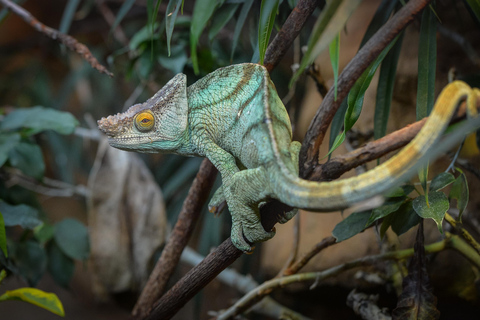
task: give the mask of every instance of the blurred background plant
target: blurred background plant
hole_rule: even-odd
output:
[[[133,247],[134,232],[127,226],[139,207],[132,204],[142,196],[137,194],[129,205],[99,209],[101,201],[107,198],[106,192],[93,187],[103,185],[113,190],[107,195],[125,200],[132,191],[124,188],[122,183],[142,191],[151,186],[150,175],[160,187],[163,198],[151,212],[166,214],[167,226],[158,218],[159,229],[174,225],[202,159],[169,155],[140,156],[150,169],[132,177],[131,169],[144,166],[132,158],[125,161],[120,169],[114,165],[123,155],[107,154],[93,119],[119,112],[150,97],[178,72],[186,73],[189,85],[219,67],[242,62],[263,62],[268,45],[299,1],[207,0],[196,1],[164,0],[87,0],[13,1],[1,0],[0,24],[0,121],[0,266],[9,274],[4,282],[16,289],[24,283],[58,293],[69,319],[82,319],[93,315],[103,318],[126,319],[146,278],[144,273],[134,284],[135,249],[124,253],[133,257],[119,262],[109,257],[110,264],[127,265],[121,273],[110,272],[112,279],[97,281],[115,282],[127,273],[125,285],[115,288],[104,285],[104,296],[92,296],[89,281],[94,277],[95,263],[85,263],[98,244],[89,240],[99,238]],[[388,128],[399,128],[409,121],[391,124],[390,111],[397,117],[403,117],[402,107],[409,106],[414,116],[406,119],[413,123],[417,104],[417,120],[426,116],[433,105],[435,93],[445,86],[450,68],[455,66],[458,78],[480,87],[478,48],[480,5],[477,0],[453,1],[443,0],[433,4],[387,47],[364,73],[332,121],[328,155],[341,144],[349,146],[372,137],[371,126],[359,125],[350,130],[359,118],[363,103],[376,106],[369,121],[374,123],[373,135],[377,140],[386,134]],[[329,88],[337,88],[338,75],[357,50],[404,5],[404,1],[374,0],[345,0],[341,1],[316,1],[317,7],[294,43],[271,76],[291,116],[296,140],[302,140],[315,110]],[[434,219],[440,230],[450,199],[456,199],[458,218],[466,210],[469,197],[467,180],[479,184],[478,168],[467,160],[455,157],[449,163],[465,168],[454,172],[421,178],[422,189],[411,183],[393,192],[384,206],[372,211],[354,213],[326,233],[341,241],[373,231],[371,226],[379,226],[379,238],[368,243],[362,255],[380,250],[392,251],[398,247],[385,237],[389,227],[399,236],[420,223],[421,217]],[[328,318],[345,319],[353,317],[355,308],[339,311],[351,287],[339,279],[336,287],[318,287],[307,294],[303,285],[275,296],[285,304],[314,318],[324,315]],[[243,255],[234,265],[241,274],[253,274],[258,284],[279,272],[285,262],[276,256],[289,254],[295,241],[279,233],[270,245],[258,246],[253,255]],[[230,234],[230,217],[225,213],[216,219],[203,208],[200,224],[189,243],[201,255],[206,255]],[[215,282],[192,301],[177,317],[205,319],[207,310],[228,308],[239,295],[236,290]],[[468,281],[445,299],[457,298],[467,320],[478,311],[478,269],[476,253],[466,250],[474,262],[454,270],[467,270],[461,281]],[[393,309],[401,292],[401,277],[406,275],[404,261],[413,251],[382,268],[380,282],[373,286],[371,282],[366,287],[374,292],[381,292],[386,306]],[[11,2],[22,6],[42,23],[74,38],[87,46],[99,62],[87,63],[85,50],[75,54],[67,41],[60,44],[29,26],[18,13],[6,9]],[[92,216],[100,211],[126,221],[123,226],[127,235],[109,238],[116,226],[97,225]],[[403,58],[407,65],[415,64],[413,78],[397,73],[397,65],[411,44],[405,34],[419,36],[418,51]],[[150,270],[161,251],[165,235],[160,230],[146,256],[153,255],[147,264]],[[473,234],[478,236],[478,204],[469,204],[471,214],[462,222],[473,227]],[[10,299],[21,299],[54,311],[59,305],[30,301],[26,290]],[[468,159],[478,159],[478,141],[474,136],[465,144],[470,146]],[[32,309],[9,305],[12,316],[27,317]],[[358,255],[346,252],[339,258],[330,257],[332,267]],[[89,309],[96,299],[116,301],[98,310]],[[424,212],[429,189],[431,204],[440,203],[438,212]],[[315,235],[315,244],[324,237],[296,224],[297,233]],[[111,169],[103,173],[104,180],[97,180],[102,166]],[[173,276],[174,281],[184,272],[185,263]],[[108,178],[130,172],[125,180]],[[470,197],[480,190],[470,183]],[[36,319],[49,319],[50,314],[38,313]],[[100,247],[99,251],[115,253],[117,249]],[[331,305],[329,290],[333,290],[336,302]],[[318,311],[314,307],[319,299],[324,301]],[[436,306],[428,304],[427,309],[436,314]],[[313,95],[312,108],[304,101]],[[457,308],[440,310],[456,314]],[[447,218],[453,226],[456,220],[448,214]],[[123,215],[124,210],[133,212],[129,218]],[[316,264],[313,271],[327,268]],[[162,197],[153,189],[151,197]],[[416,91],[430,94],[414,96]],[[333,227],[342,219],[337,215]],[[449,185],[445,194],[439,191]],[[316,214],[316,220],[327,219]],[[430,238],[438,240],[439,232]],[[305,69],[311,78],[303,76]],[[306,252],[308,243],[301,246]]]

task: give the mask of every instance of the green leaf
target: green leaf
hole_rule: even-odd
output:
[[[423,12],[421,22],[419,44],[418,67],[417,103],[416,112],[416,119],[419,120],[429,115],[434,105],[436,60],[436,30],[437,20],[434,13],[430,8],[426,8]]]
[[[134,4],[135,2],[135,0],[125,0],[125,2],[123,2],[120,8],[117,13],[116,18],[110,29],[110,32],[113,32],[117,26],[118,26],[129,11]]]
[[[465,0],[473,15],[476,19],[479,24],[480,22],[480,1],[478,0]]]
[[[358,119],[362,109],[365,92],[368,88],[377,68],[388,52],[397,41],[398,37],[396,37],[380,54],[372,64],[363,72],[350,91],[347,100],[348,105],[344,120],[344,130],[336,139],[328,154],[329,156],[345,139],[345,133],[351,129]]]
[[[460,169],[456,168],[457,171],[461,172],[460,176],[457,177],[454,181],[449,194],[449,199],[457,199],[457,207],[459,211],[459,219],[461,220],[463,213],[465,210],[468,203],[469,197],[469,192],[467,180],[465,175]]]
[[[402,46],[404,32],[402,32],[397,42],[386,56],[381,65],[379,79],[377,89],[375,110],[374,117],[374,138],[378,139],[382,137],[386,134],[388,121],[393,94],[394,82],[395,84],[396,71],[399,57]]]
[[[428,206],[424,195],[419,196],[413,200],[413,208],[418,215],[423,218],[429,218],[435,221],[440,232],[443,233],[442,222],[446,212],[449,208],[449,202],[445,194],[441,192],[434,191],[429,193],[429,201]]]
[[[21,300],[45,309],[57,315],[64,317],[65,314],[62,303],[54,293],[48,293],[38,289],[34,288],[21,288],[14,290],[10,291],[6,291],[3,295],[0,296],[0,301],[13,300]]]
[[[378,7],[371,21],[368,26],[360,45],[360,49],[385,23],[386,23],[390,17],[394,9],[398,2],[398,0],[383,0]]]
[[[197,0],[195,4],[192,17],[192,21],[190,31],[190,35],[191,57],[194,71],[195,75],[199,73],[199,69],[197,53],[197,45],[200,37],[207,23],[210,19],[217,6],[218,2],[217,0]]]
[[[171,52],[171,40],[175,23],[178,13],[179,10],[183,2],[183,0],[170,0],[168,4],[167,9],[165,13],[165,18],[166,34],[167,40],[168,56],[170,56]]]
[[[405,198],[391,198],[393,199],[388,199],[383,205],[375,209],[373,209],[371,214],[365,226],[366,227],[372,224],[377,220],[382,218],[398,210],[401,205],[405,202]]]
[[[329,48],[330,60],[331,62],[334,75],[334,87],[335,93],[334,91],[335,102],[337,99],[338,77],[339,67],[339,61],[340,39],[340,33],[338,33],[338,34],[330,44]]]
[[[209,30],[209,40],[212,42],[222,28],[223,29],[226,24],[232,19],[240,4],[238,3],[233,3],[231,4],[227,3],[222,6],[215,14],[212,20],[212,23]]]
[[[43,178],[44,173],[45,169],[45,165],[41,148],[35,144],[24,142],[19,142],[14,148],[10,150],[9,155],[9,161],[12,166],[17,168],[27,175],[35,178],[39,180]]]
[[[80,2],[80,0],[68,0],[65,8],[63,14],[60,24],[59,31],[63,33],[68,34],[71,24],[78,6]]]
[[[77,220],[70,218],[68,218],[61,221],[55,225],[55,234],[54,236],[56,243],[63,252],[70,258],[80,260],[84,260],[88,258],[90,249],[89,243],[88,232],[86,228],[82,223]]]
[[[238,43],[239,38],[242,30],[245,24],[245,22],[251,7],[253,3],[253,0],[245,0],[243,4],[235,26],[232,43],[231,60],[233,60],[233,56]]]
[[[332,150],[337,139],[339,139],[339,135],[340,135],[343,127],[344,121],[345,116],[348,105],[347,103],[347,99],[344,99],[341,104],[334,117],[331,124],[329,142],[329,150]],[[327,155],[330,159],[331,153]]]
[[[19,143],[21,138],[20,134],[16,133],[7,134],[3,133],[1,134],[0,135],[0,167],[4,165],[8,158],[8,153]]]
[[[5,257],[8,258],[7,243],[6,234],[5,225],[2,213],[0,211],[0,248],[2,251]],[[1,283],[1,279],[0,281]]]
[[[414,189],[414,186],[410,184],[406,184],[400,187],[397,187],[388,192],[385,196],[390,198],[405,197],[409,195]]]
[[[53,238],[55,229],[54,226],[46,223],[43,223],[34,228],[34,235],[37,240],[43,245],[44,244]]]
[[[449,185],[455,181],[455,177],[450,173],[446,172],[442,172],[433,178],[431,183],[430,186],[430,191],[438,191],[444,188]]]
[[[0,271],[0,285],[1,283],[5,278],[7,275],[6,271],[3,269]]]
[[[276,16],[278,10],[279,0],[262,0],[260,11],[260,15],[258,31],[259,55],[259,63],[263,65],[265,53],[268,46],[269,41],[275,20]]]
[[[0,200],[0,212],[2,213],[5,226],[13,226],[18,225],[25,229],[33,229],[39,225],[43,223],[38,217],[38,211],[34,208],[24,204],[16,205],[10,205],[5,202]]]
[[[327,48],[332,41],[343,28],[347,20],[361,2],[361,0],[341,0],[337,1],[329,1],[322,11],[314,27],[309,40],[307,50],[301,61],[299,68],[292,78],[289,85],[292,86],[300,74],[302,74],[306,67],[311,64],[320,53]]]
[[[350,215],[345,219],[336,225],[333,231],[332,230],[332,235],[335,237],[337,242],[340,242],[350,238],[363,231],[368,220],[371,214],[371,211],[364,211],[360,212],[355,212]]]
[[[54,279],[56,283],[65,288],[68,288],[72,277],[74,272],[75,267],[74,260],[64,254],[62,250],[58,246],[54,241],[48,246],[48,270]]]
[[[39,242],[29,241],[25,241],[27,242],[17,244],[17,245],[14,251],[15,255],[14,259],[19,269],[19,273],[27,280],[30,286],[36,286],[39,281],[43,275],[46,269],[47,265],[47,257],[44,248],[40,246]]]
[[[419,223],[421,219],[417,214],[413,208],[413,204],[412,201],[407,201],[401,205],[399,209],[395,212],[388,216],[392,230],[399,236],[406,232]]]
[[[49,108],[45,108],[40,106],[17,109],[10,113],[5,117],[0,125],[0,129],[5,130],[14,130],[24,128],[32,129],[27,133],[34,134],[46,130],[53,130],[61,134],[69,134],[73,133],[74,129],[78,125],[78,121],[68,112],[64,112]]]

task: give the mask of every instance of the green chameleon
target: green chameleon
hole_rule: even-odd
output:
[[[222,175],[222,185],[215,193],[210,203],[211,210],[216,211],[225,200],[232,215],[231,240],[236,247],[245,252],[252,250],[249,244],[273,238],[275,231],[265,231],[260,222],[259,207],[270,199],[276,199],[295,208],[318,211],[332,211],[345,208],[385,192],[400,183],[416,161],[432,146],[448,123],[460,100],[467,97],[470,113],[476,112],[474,97],[479,91],[473,91],[465,83],[457,81],[446,87],[428,120],[416,138],[394,157],[376,168],[356,177],[332,182],[315,182],[303,180],[298,177],[298,158],[300,143],[293,141],[290,120],[266,69],[262,65],[247,63],[225,67],[214,71],[187,88],[185,74],[178,74],[150,99],[144,103],[131,106],[126,112],[104,118],[98,121],[99,128],[108,136],[110,145],[123,150],[150,153],[171,153],[189,156],[207,157]],[[296,214],[296,209],[286,213],[282,222],[286,222]]]

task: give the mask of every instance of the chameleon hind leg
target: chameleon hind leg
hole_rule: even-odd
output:
[[[294,165],[295,171],[298,176],[299,170],[299,154],[301,146],[301,143],[297,141],[292,141],[290,145],[289,150],[291,155],[291,159]],[[279,220],[280,221],[278,222],[283,224],[287,222],[291,219],[297,214],[298,210],[298,208],[293,208],[293,209],[289,211],[284,213]]]
[[[228,184],[228,186],[224,185],[223,190],[230,211],[232,216],[232,222],[231,239],[233,244],[239,249],[245,252],[251,251],[250,243],[265,241],[271,238],[275,235],[275,231],[265,231],[261,223],[259,208],[259,203],[269,198],[271,194],[266,172],[262,166],[254,169],[247,169],[236,173]]]

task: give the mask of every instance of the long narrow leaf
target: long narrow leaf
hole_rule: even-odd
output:
[[[480,0],[464,0],[467,4],[472,14],[476,19],[479,24],[480,22]]]
[[[345,139],[345,133],[351,129],[358,119],[362,109],[365,92],[369,86],[374,75],[378,67],[386,55],[396,42],[398,38],[398,35],[380,54],[376,59],[362,74],[351,89],[347,99],[348,106],[344,120],[344,131],[340,135],[336,137],[334,143],[327,155],[330,155]]]
[[[304,71],[307,66],[311,64],[314,60],[331,42],[342,29],[350,16],[361,2],[361,0],[339,0],[337,1],[330,1],[324,9],[318,19],[315,25],[309,40],[307,50],[301,61],[299,68],[292,78],[289,85],[291,86],[297,79],[300,74]]]
[[[260,64],[263,64],[265,53],[268,46],[269,41],[275,20],[276,15],[278,10],[279,0],[262,0],[260,12],[260,17],[258,31],[259,55]]]
[[[165,13],[165,20],[166,32],[167,42],[168,56],[170,56],[171,52],[171,39],[173,32],[175,21],[182,3],[183,3],[183,0],[170,0],[168,4],[167,9]]]
[[[381,65],[376,97],[376,102],[374,118],[374,138],[378,139],[382,137],[386,134],[388,120],[390,111],[397,66],[403,40],[404,33],[402,32],[399,39],[390,52],[386,56]]]
[[[242,8],[238,17],[234,31],[234,33],[232,43],[231,60],[233,60],[233,56],[240,36],[241,30],[242,30],[249,12],[254,0],[245,0],[244,4],[243,2]]]
[[[436,61],[436,31],[437,19],[433,11],[429,8],[424,10],[422,15],[419,42],[418,71],[417,98],[416,115],[417,121],[427,116],[432,110],[434,103],[435,83]],[[427,206],[429,204],[428,197],[427,181],[428,179],[428,164],[419,169],[419,178],[425,193]]]
[[[200,37],[207,23],[210,19],[217,6],[218,2],[217,0],[196,0],[193,12],[190,32],[190,36],[191,56],[193,67],[195,74],[199,74],[199,67],[198,63],[197,50],[196,48]]]
[[[134,4],[136,0],[126,0],[122,5],[117,13],[116,19],[115,20],[111,27],[110,32],[114,32],[112,31],[118,26],[129,11]]]
[[[8,257],[7,245],[6,238],[6,233],[4,220],[2,215],[0,211],[0,248],[2,251],[5,257]]]
[[[212,41],[217,35],[221,29],[223,29],[226,24],[232,19],[240,4],[238,3],[231,3],[233,4],[226,3],[220,8],[213,18],[213,20],[209,32],[209,40]]]
[[[397,4],[398,0],[383,0],[377,9],[365,33],[360,45],[360,48],[381,28],[390,17],[394,9]]]
[[[24,301],[45,309],[55,314],[63,317],[65,315],[62,303],[54,293],[48,293],[38,289],[34,288],[22,288],[10,291],[6,291],[3,295],[0,296],[0,301],[13,300],[19,300]]]
[[[75,13],[79,4],[80,0],[69,0],[65,8],[60,24],[59,31],[63,33],[68,33],[70,27]]]
[[[334,93],[335,101],[337,100],[338,76],[339,66],[339,62],[340,40],[340,32],[331,43],[329,47],[330,60],[331,62],[334,75]]]

